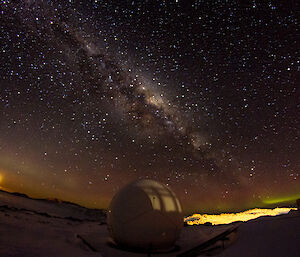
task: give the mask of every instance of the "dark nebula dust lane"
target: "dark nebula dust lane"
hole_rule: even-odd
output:
[[[52,196],[78,202],[89,206],[106,207],[113,194],[128,181],[139,178],[152,178],[171,186],[185,204],[187,209],[218,210],[239,209],[264,205],[267,200],[299,194],[299,111],[300,103],[296,77],[299,70],[299,50],[296,35],[299,30],[295,3],[280,4],[276,2],[260,3],[252,1],[245,5],[215,1],[208,3],[197,1],[189,3],[182,1],[124,1],[117,3],[106,1],[38,1],[1,1],[1,9],[0,134],[0,188],[27,192],[39,196]]]

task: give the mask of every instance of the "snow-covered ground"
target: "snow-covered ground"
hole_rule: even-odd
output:
[[[241,225],[238,230],[238,236],[236,242],[222,252],[218,257],[265,257],[296,257],[300,256],[300,211],[291,211],[289,214],[276,216],[277,217],[263,217],[249,221]]]
[[[106,216],[104,211],[89,209],[70,203],[31,199],[21,195],[16,195],[0,191],[0,257],[29,257],[33,256],[54,257],[98,256],[109,257],[128,257],[149,256],[147,253],[134,253],[115,248],[108,244],[108,234],[105,222]],[[289,214],[273,217],[263,217],[244,223],[214,226],[188,226],[184,228],[173,252],[154,254],[150,256],[200,256],[214,255],[222,257],[246,256],[269,257],[295,257],[300,256],[300,217],[299,212],[295,211]],[[209,240],[214,242],[204,248],[202,244]],[[231,230],[235,230],[226,236],[221,235]],[[210,240],[221,236],[221,240]]]
[[[0,192],[0,257],[19,256],[17,257],[46,256],[52,257],[57,256],[61,257],[68,256],[102,256],[101,254],[93,251],[82,240],[79,235],[83,232],[88,231],[95,231],[102,226],[105,220],[105,216],[104,212],[97,210],[91,210],[75,205],[68,203],[59,203],[43,200],[36,200],[3,192]]]

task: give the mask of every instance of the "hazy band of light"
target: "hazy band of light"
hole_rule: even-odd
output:
[[[218,215],[200,214],[194,214],[191,216],[186,217],[184,220],[188,225],[195,225],[204,224],[208,222],[212,223],[212,225],[227,224],[238,221],[246,221],[257,218],[261,216],[275,216],[288,213],[291,210],[295,210],[298,208],[285,208],[265,209],[261,209],[255,208],[257,209],[253,209],[238,213],[223,213]]]
[[[298,199],[300,199],[300,194],[296,194],[298,195],[295,195],[287,197],[275,198],[271,199],[267,199],[263,200],[263,203],[268,204],[274,204],[286,202],[293,202]]]

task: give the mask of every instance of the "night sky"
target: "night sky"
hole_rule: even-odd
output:
[[[16,1],[0,1],[0,173],[0,185],[2,189],[21,192],[36,197],[55,197],[93,207],[106,208],[113,195],[128,182],[140,178],[151,178],[171,187],[180,199],[185,210],[215,211],[232,210],[262,206],[273,199],[294,197],[300,194],[300,103],[299,80],[300,63],[299,20],[296,15],[299,4],[294,1],[250,1],[246,4],[239,1],[100,1],[50,1],[32,0]]]

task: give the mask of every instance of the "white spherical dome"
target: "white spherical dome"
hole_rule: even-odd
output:
[[[183,216],[180,204],[174,193],[167,187],[155,181],[146,179],[134,182],[126,186],[117,193],[112,200],[108,212],[107,223],[110,234],[115,243],[121,246],[149,251],[157,251],[171,249],[174,245],[179,236],[183,226]]]

